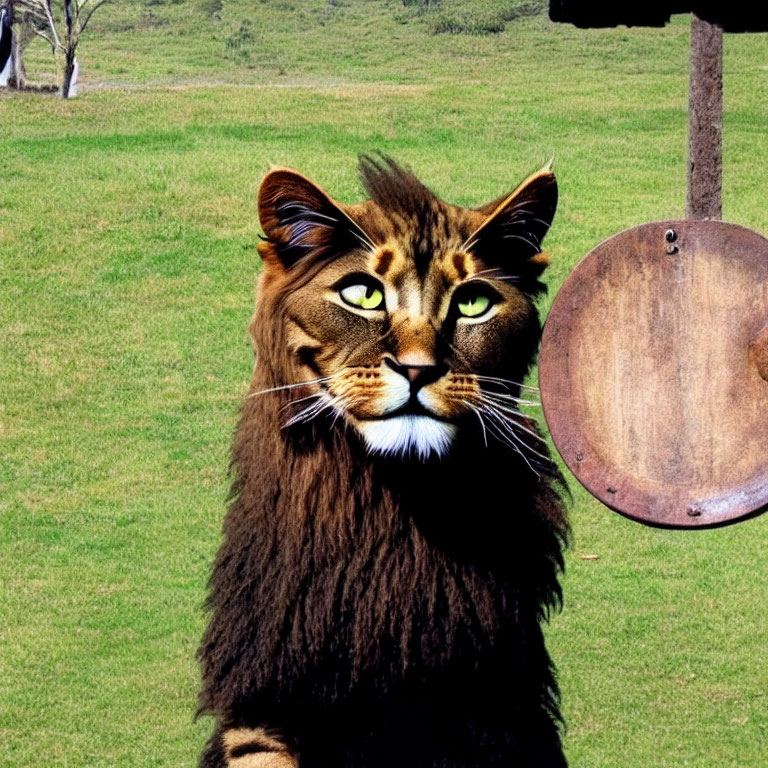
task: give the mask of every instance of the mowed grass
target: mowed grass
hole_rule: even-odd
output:
[[[542,16],[510,23],[499,36],[434,35],[427,19],[385,0],[223,2],[216,18],[208,1],[164,4],[121,3],[98,13],[80,51],[85,93],[71,102],[33,94],[0,95],[0,485],[2,601],[0,605],[0,766],[193,766],[211,723],[193,720],[199,672],[193,655],[205,621],[201,605],[225,507],[229,441],[253,362],[246,332],[258,267],[256,191],[269,162],[296,166],[345,202],[360,200],[355,155],[382,150],[409,164],[441,197],[472,206],[496,197],[555,154],[562,199],[547,245],[553,261],[544,311],[574,264],[597,242],[633,224],[684,215],[688,29],[684,16],[665,29],[584,31],[552,25]],[[571,764],[580,768],[763,768],[768,762],[768,517],[708,532],[650,530],[606,510],[572,482],[574,542],[568,554],[564,610],[548,628],[549,645],[559,669],[568,727],[565,743]],[[726,37],[725,218],[768,233],[764,180],[768,173],[768,41],[764,35]],[[49,78],[44,48],[34,48],[27,63],[30,77]]]

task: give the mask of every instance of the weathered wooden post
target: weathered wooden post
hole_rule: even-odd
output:
[[[722,215],[722,133],[723,111],[723,31],[721,27],[701,18],[695,12],[691,14],[691,42],[689,104],[689,129],[688,178],[686,217],[690,219],[720,219]]]

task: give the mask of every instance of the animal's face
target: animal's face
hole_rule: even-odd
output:
[[[410,174],[390,162],[363,161],[363,179],[372,199],[357,206],[341,206],[299,174],[283,169],[272,170],[260,190],[260,215],[268,241],[260,247],[266,267],[261,290],[280,295],[280,301],[269,305],[281,314],[291,370],[283,384],[311,382],[285,418],[288,426],[329,411],[359,432],[372,452],[425,456],[447,453],[458,433],[470,424],[483,438],[514,442],[526,427],[517,410],[521,382],[535,352],[540,324],[530,296],[542,288],[537,279],[545,264],[539,244],[551,221],[556,203],[556,185],[549,169],[534,175],[509,196],[476,210],[458,208],[440,201]]]

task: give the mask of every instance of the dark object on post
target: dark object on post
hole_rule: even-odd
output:
[[[717,221],[672,221],[647,224],[622,232],[597,246],[575,268],[556,297],[544,329],[538,367],[544,413],[557,449],[578,480],[603,503],[629,517],[651,525],[680,528],[708,527],[737,521],[765,509],[768,504],[768,408],[768,240],[746,228]]]
[[[746,0],[735,0],[729,3],[700,0],[649,0],[643,3],[618,3],[613,0],[550,0],[550,19],[555,22],[570,23],[581,28],[596,28],[615,27],[620,25],[661,27],[668,23],[672,14],[695,13],[700,19],[719,26],[726,32],[768,32],[768,7],[764,4]]]

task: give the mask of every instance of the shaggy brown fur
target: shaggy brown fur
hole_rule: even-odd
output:
[[[449,453],[441,458],[385,457],[368,452],[354,424],[331,414],[285,426],[285,413],[312,388],[256,393],[327,373],[329,351],[315,342],[325,324],[345,315],[302,314],[290,302],[338,255],[360,247],[360,233],[376,250],[371,271],[413,267],[427,286],[436,261],[444,254],[441,280],[461,283],[469,273],[498,267],[506,223],[493,219],[508,198],[472,212],[440,202],[408,172],[388,161],[366,161],[362,167],[370,202],[343,208],[292,171],[273,171],[261,188],[261,217],[269,239],[260,250],[266,264],[251,330],[257,361],[250,394],[244,401],[233,447],[234,494],[210,584],[211,618],[199,652],[204,677],[199,710],[217,717],[217,728],[200,762],[204,768],[301,765],[359,768],[381,766],[565,766],[560,747],[557,687],[542,638],[541,621],[560,600],[559,575],[567,529],[555,469],[484,433],[481,422],[450,400],[459,431]],[[516,249],[516,285],[500,282],[510,314],[496,313],[496,336],[487,348],[469,336],[461,359],[484,355],[495,360],[489,369],[519,382],[533,359],[540,329],[531,301],[543,264],[538,247]],[[461,340],[447,319],[429,343],[454,374],[470,380],[472,372],[453,355]],[[553,176],[548,173],[512,198],[551,221]],[[297,238],[296,214],[305,224],[309,211],[338,220],[342,213],[350,218],[334,229],[306,225]],[[480,227],[485,229],[476,251],[443,246],[464,241]],[[364,344],[362,323],[344,330],[358,354]],[[405,345],[406,331],[392,323],[386,344]],[[547,227],[532,223],[524,239],[540,241]],[[368,355],[389,355],[378,347]]]

